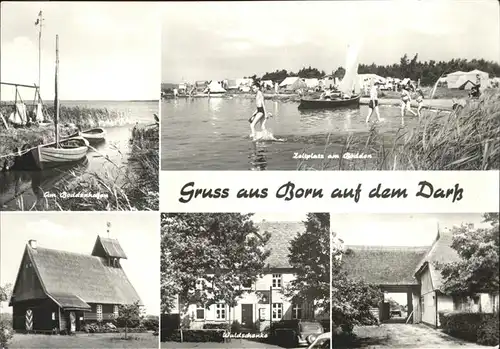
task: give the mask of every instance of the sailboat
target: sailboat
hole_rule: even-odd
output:
[[[341,82],[338,89],[344,97],[342,97],[331,99],[301,99],[298,109],[331,109],[349,107],[355,107],[359,106],[360,96],[361,98],[358,74],[358,58],[360,46],[358,45],[349,45],[347,51],[344,77]]]
[[[58,37],[56,34],[56,58],[55,81],[55,97],[54,101],[55,107],[55,116],[54,121],[56,142],[40,145],[32,149],[31,152],[36,165],[40,169],[44,169],[50,167],[54,167],[70,163],[79,161],[86,157],[89,145],[89,142],[81,136],[73,137],[59,141],[58,123],[59,115],[58,82],[59,58],[58,41]]]

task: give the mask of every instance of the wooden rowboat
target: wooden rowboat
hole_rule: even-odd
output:
[[[77,162],[85,158],[89,146],[89,142],[85,138],[78,136],[59,141],[59,147],[56,146],[56,142],[41,145],[31,150],[32,155],[36,165],[39,169],[43,169]]]
[[[357,95],[348,99],[302,99],[298,107],[300,109],[330,109],[350,107],[355,107],[359,106],[361,96]]]
[[[69,138],[78,137],[82,137],[87,140],[90,144],[97,144],[105,141],[106,132],[103,128],[97,127],[99,128],[95,128],[83,131],[80,131],[70,136],[69,137]]]

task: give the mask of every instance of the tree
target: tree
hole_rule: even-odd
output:
[[[129,338],[128,337],[128,328],[133,324],[139,322],[141,317],[141,312],[138,300],[135,303],[127,305],[120,305],[118,310],[118,314],[117,322],[125,323],[125,339]]]
[[[443,291],[451,295],[464,296],[470,296],[477,293],[486,292],[497,293],[499,288],[499,217],[498,213],[489,213],[484,215],[484,222],[490,223],[491,227],[475,229],[468,225],[463,225],[452,230],[453,235],[453,239],[451,247],[455,249],[461,260],[449,263],[437,263],[436,267],[440,270],[443,277]]]
[[[295,271],[295,279],[290,282],[285,292],[288,297],[292,297],[297,300],[309,302],[314,304],[314,310],[321,309],[326,312],[330,307],[330,257],[329,253],[330,249],[330,218],[328,213],[309,213],[305,222],[305,232],[296,236],[290,243],[289,252],[289,263]]]
[[[13,337],[13,333],[12,326],[7,319],[1,317],[2,314],[0,313],[0,348],[5,348]],[[11,286],[12,285],[8,284],[4,286],[0,286],[0,303],[4,302],[9,300],[11,293]]]
[[[223,302],[231,307],[236,305],[236,301],[244,292],[243,285],[249,282],[255,282],[263,273],[266,258],[271,253],[264,249],[270,237],[269,233],[260,234],[257,227],[253,223],[251,219],[252,214],[226,213],[192,213],[188,214],[162,214],[161,247],[161,277],[162,311],[168,312],[172,305],[170,301],[177,294],[185,307],[190,304],[204,304],[207,308],[213,304]]]
[[[338,67],[336,71],[333,74],[334,77],[341,79],[344,77],[345,73],[345,69],[342,67]]]

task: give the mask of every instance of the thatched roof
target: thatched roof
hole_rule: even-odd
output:
[[[31,261],[45,293],[62,307],[85,307],[85,303],[120,304],[131,304],[137,301],[141,302],[140,297],[130,282],[121,266],[114,267],[108,266],[106,258],[95,256],[38,247],[33,249],[28,243],[25,250]]]
[[[439,290],[442,285],[442,276],[439,270],[437,270],[433,264],[437,262],[442,263],[454,262],[460,260],[460,258],[456,251],[451,247],[453,236],[452,232],[448,231],[440,231],[435,241],[429,251],[418,263],[415,270],[415,275],[418,276],[427,267],[429,267],[430,272],[434,289]]]
[[[426,254],[430,247],[404,247],[374,246],[353,246],[345,246],[345,252],[342,258],[342,266],[351,277],[358,280],[362,280],[368,283],[380,285],[417,285],[417,281],[414,275],[415,268],[419,262]]]
[[[127,258],[122,248],[118,241],[118,240],[110,238],[105,238],[98,236],[93,249],[92,254],[94,256],[104,257],[121,258],[125,259]]]
[[[266,262],[272,268],[291,268],[291,266],[288,259],[290,243],[297,235],[299,233],[305,232],[305,227],[303,222],[273,222],[263,221],[256,224],[261,232],[268,232],[272,235],[267,246],[271,251],[271,253]]]

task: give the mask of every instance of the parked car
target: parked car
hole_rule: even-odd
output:
[[[306,348],[308,349],[330,349],[331,341],[331,332],[327,332],[320,335]]]
[[[391,309],[390,311],[390,315],[391,317],[395,316],[402,317],[402,313],[401,309]]]
[[[322,326],[319,322],[312,320],[283,320],[272,324],[270,332],[274,341],[285,344],[291,344],[295,346],[306,346],[311,344],[320,335],[324,333],[324,330]]]

